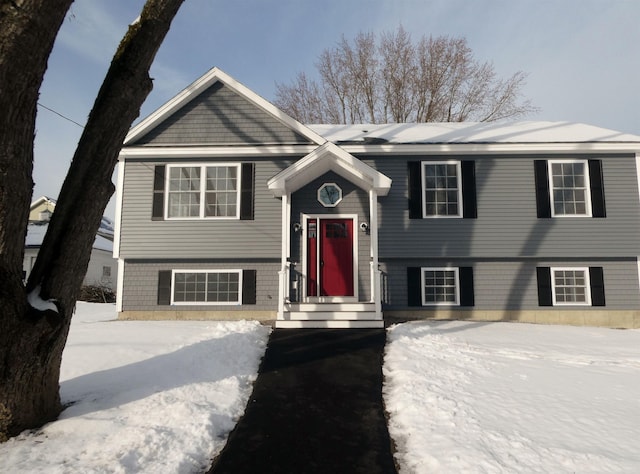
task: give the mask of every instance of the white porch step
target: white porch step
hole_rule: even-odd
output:
[[[377,319],[374,311],[292,311],[285,314],[285,319],[294,320],[373,320]]]
[[[310,320],[276,320],[275,327],[278,328],[340,328],[344,329],[353,328],[384,328],[384,321],[380,320]]]
[[[375,303],[287,303],[285,306],[285,312],[344,312],[342,311],[351,312],[375,312]]]

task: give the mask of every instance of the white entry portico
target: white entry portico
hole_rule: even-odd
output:
[[[378,197],[387,195],[391,185],[391,179],[364,163],[332,142],[326,142],[269,180],[268,187],[274,195],[282,199],[282,242],[276,327],[383,327],[381,302],[381,276],[378,267]],[[368,220],[353,214],[336,212],[324,214],[308,209],[301,209],[302,219],[292,218],[292,194],[330,171],[345,179],[368,195]],[[367,286],[370,290],[366,299],[359,295],[358,288],[358,262],[358,232],[366,232],[369,241]],[[335,183],[326,183],[318,188],[318,199],[324,206],[333,207],[338,205],[341,191]],[[292,257],[292,240],[293,236],[302,240],[302,262],[297,262],[296,278],[292,274],[294,262],[299,256]],[[322,285],[322,278],[335,284],[324,287],[315,288],[315,281]],[[347,282],[343,286],[335,286],[336,276]],[[329,275],[330,270],[338,273]]]

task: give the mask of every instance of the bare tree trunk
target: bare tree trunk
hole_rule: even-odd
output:
[[[103,212],[114,189],[111,178],[124,137],[153,85],[148,72],[154,57],[168,30],[172,20],[184,0],[147,0],[140,17],[130,28],[120,44],[95,102],[59,196],[55,211],[26,288],[32,303],[36,300],[49,302],[50,310],[38,310],[25,302],[25,291],[20,284],[0,297],[4,312],[0,325],[0,361],[4,368],[0,382],[0,424],[0,436],[12,436],[27,428],[34,427],[57,417],[61,409],[58,383],[61,358],[75,305],[88,264],[92,246]],[[20,246],[24,245],[24,230]],[[46,4],[53,0],[41,0]]]
[[[30,318],[22,277],[22,272],[25,238],[32,191],[33,145],[38,94],[56,35],[72,2],[67,0],[4,1],[0,3],[0,117],[0,441],[21,428],[34,424],[27,421],[37,419],[41,424],[59,413],[58,378],[45,368],[50,364],[47,339],[40,336],[53,330],[45,317]],[[41,397],[41,393],[49,393],[49,397]]]

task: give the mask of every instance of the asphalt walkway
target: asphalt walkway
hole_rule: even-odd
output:
[[[382,401],[382,360],[386,335],[384,329],[277,329],[272,332],[247,409],[208,474],[278,473],[283,474],[350,473],[383,474],[396,473]]]

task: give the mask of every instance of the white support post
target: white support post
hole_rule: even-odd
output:
[[[116,310],[118,313],[123,311],[123,301],[124,275],[124,259],[118,259],[116,290]]]
[[[281,267],[278,273],[279,277],[278,307],[277,319],[284,319],[285,302],[289,299],[289,264],[288,259],[290,250],[290,205],[289,194],[282,195],[282,214],[281,216],[282,228]]]
[[[374,188],[369,191],[370,209],[370,220],[369,224],[371,255],[371,291],[377,319],[383,319],[382,313],[381,296],[381,278],[379,269],[378,248],[378,207],[377,203],[378,195]]]

